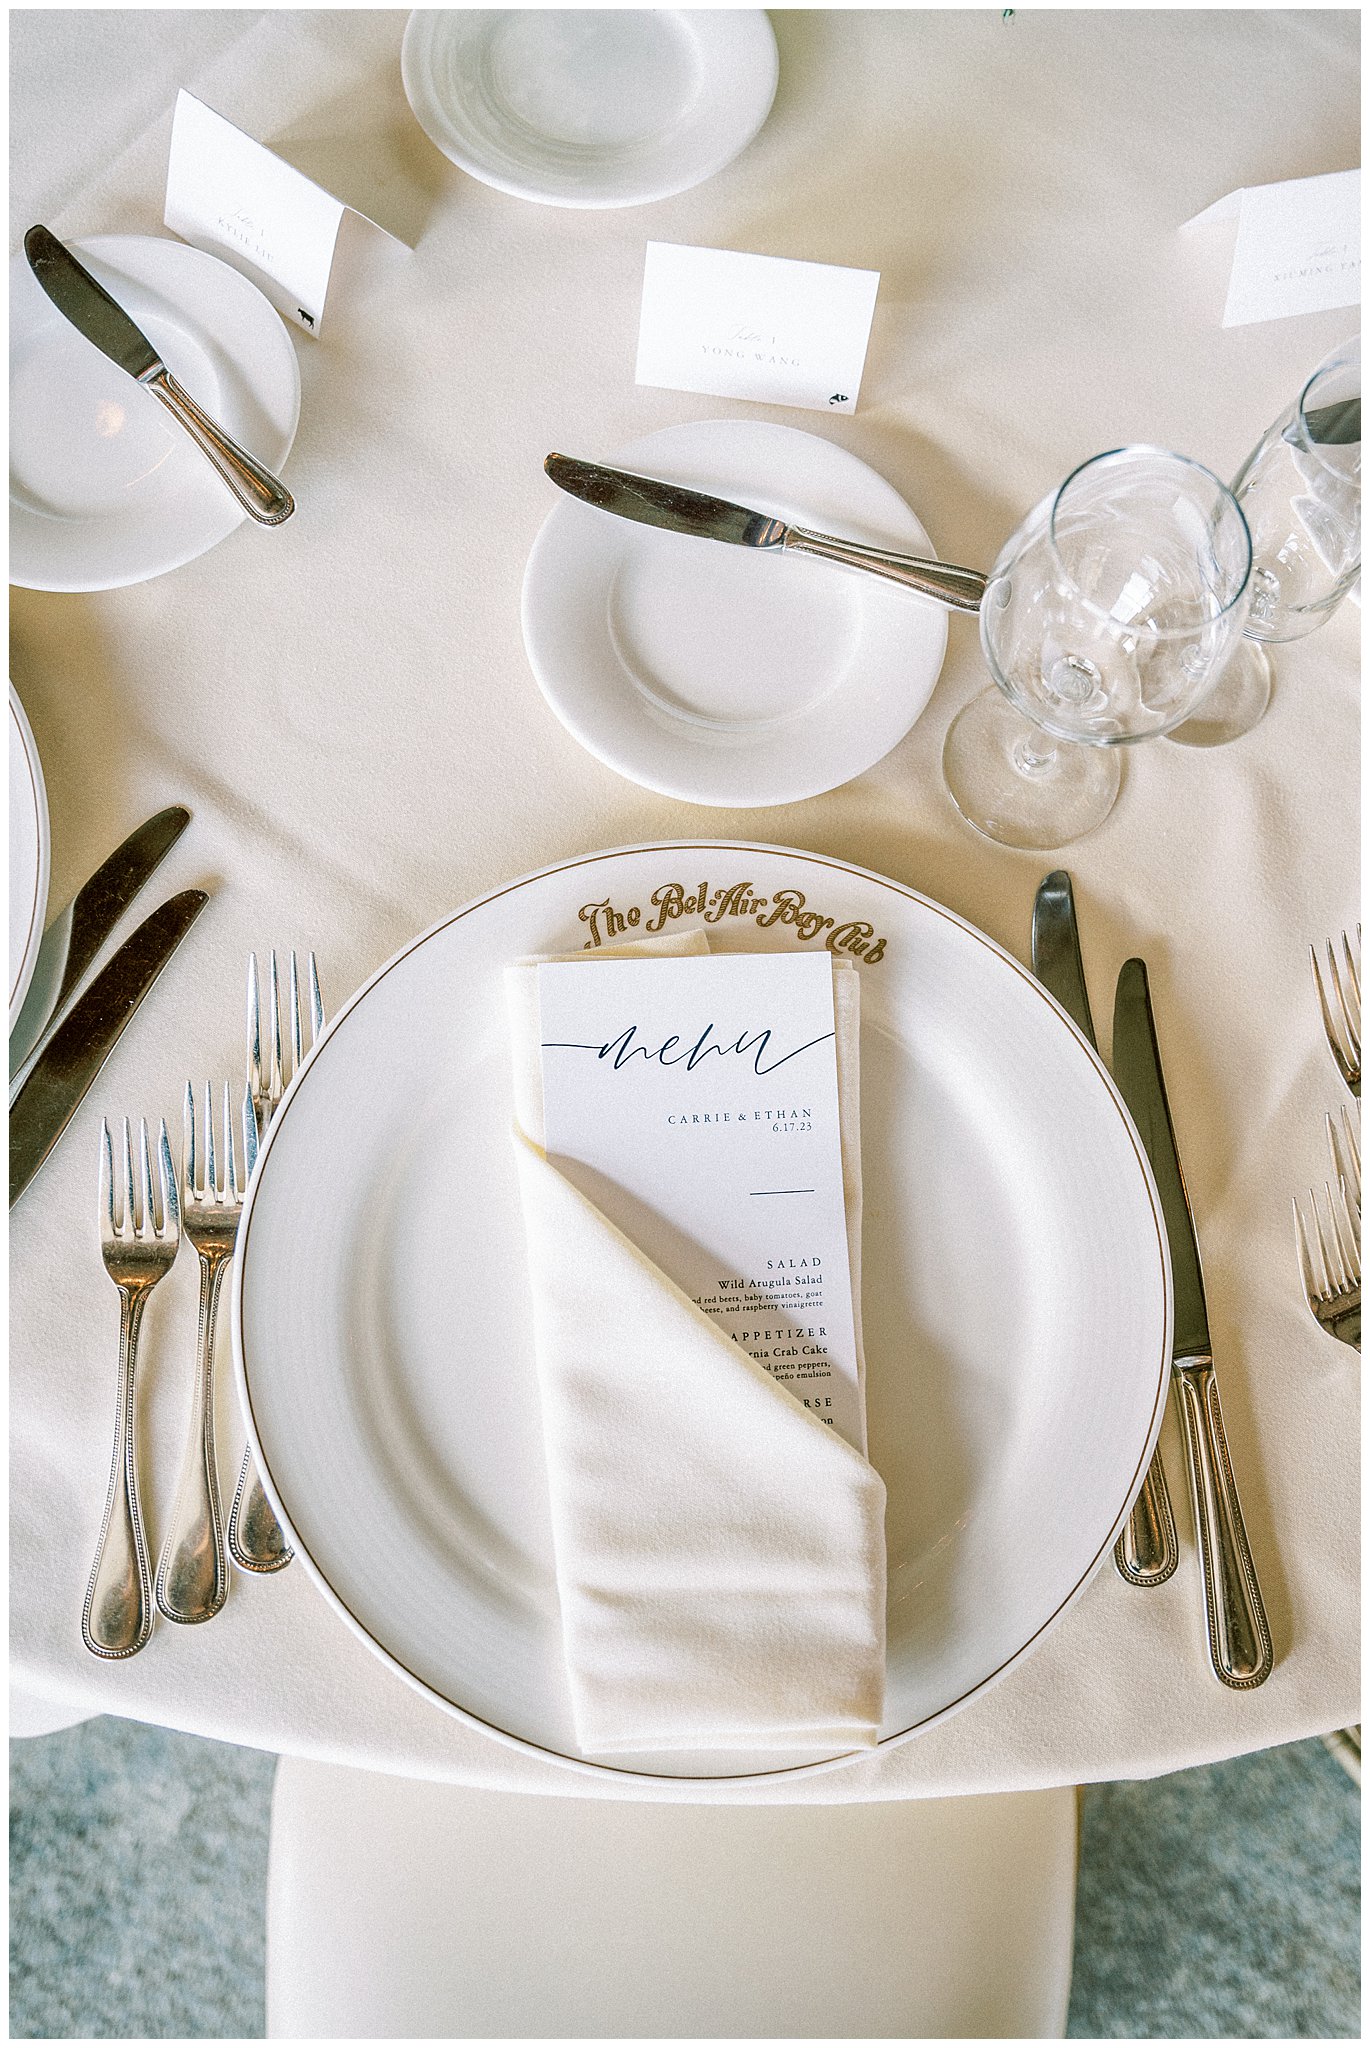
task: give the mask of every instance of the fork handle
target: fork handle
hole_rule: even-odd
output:
[[[136,1654],[146,1644],[154,1622],[151,1572],[137,1489],[135,1417],[135,1381],[137,1345],[148,1290],[119,1285],[121,1312],[116,1427],[105,1511],[83,1607],[82,1636],[87,1650],[101,1658],[120,1659]]]
[[[1184,1426],[1203,1579],[1210,1663],[1219,1681],[1235,1689],[1250,1689],[1266,1681],[1273,1666],[1272,1642],[1232,1472],[1212,1358],[1198,1356],[1176,1361],[1177,1394]]]
[[[1155,1587],[1167,1581],[1178,1564],[1178,1548],[1172,1507],[1158,1444],[1148,1467],[1140,1492],[1114,1549],[1117,1572],[1130,1584],[1144,1588]]]
[[[201,1276],[198,1353],[190,1436],[170,1522],[158,1564],[155,1592],[158,1609],[171,1621],[190,1625],[206,1621],[218,1613],[227,1596],[229,1579],[218,1484],[214,1424],[214,1343],[219,1293],[232,1253],[201,1254]]]
[[[292,1561],[294,1553],[287,1543],[280,1524],[264,1491],[250,1445],[245,1448],[228,1524],[228,1547],[233,1560],[241,1569],[260,1574],[268,1574],[281,1570]]]

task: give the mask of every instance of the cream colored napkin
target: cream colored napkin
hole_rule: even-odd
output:
[[[884,1691],[885,1596],[884,1485],[866,1459],[757,1364],[546,1160],[543,1133],[537,962],[508,969],[519,1161],[562,1623],[577,1740],[587,1755],[674,1750],[822,1750],[875,1744]],[[859,1300],[858,989],[856,968],[844,962],[835,971],[838,1064],[854,1300]],[[704,933],[617,949],[624,954],[707,952]]]

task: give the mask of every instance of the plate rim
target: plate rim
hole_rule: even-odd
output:
[[[1174,1317],[1170,1256],[1160,1199],[1147,1153],[1121,1094],[1099,1052],[1030,969],[979,927],[910,885],[838,857],[777,843],[731,839],[681,838],[630,843],[553,861],[485,892],[438,918],[387,958],[331,1018],[292,1078],[265,1136],[247,1194],[230,1282],[231,1340],[235,1384],[263,1485],[305,1569],[334,1611],[389,1668],[442,1711],[504,1745],[580,1774],[655,1787],[672,1786],[686,1797],[691,1787],[738,1787],[820,1775],[899,1748],[981,1698],[1037,1648],[1076,1603],[1109,1556],[1149,1466],[1165,1415],[1171,1371]],[[411,1670],[351,1611],[296,1532],[278,1491],[256,1429],[243,1336],[243,1303],[252,1220],[272,1147],[298,1089],[305,1083],[323,1045],[380,982],[422,946],[485,906],[555,875],[625,856],[655,853],[691,854],[701,852],[767,853],[818,865],[895,892],[953,925],[1000,960],[1065,1024],[1103,1081],[1142,1176],[1160,1257],[1162,1312],[1157,1380],[1150,1428],[1123,1501],[1102,1544],[1059,1604],[1003,1662],[956,1698],[870,1747],[761,1771],[715,1775],[644,1771],[571,1755],[505,1729],[452,1700]]]
[[[73,252],[116,263],[116,252],[135,246],[175,251],[177,263],[183,258],[201,259],[238,278],[274,317],[275,329],[264,323],[264,331],[285,343],[280,362],[290,365],[291,390],[289,404],[290,422],[280,454],[255,450],[272,469],[282,469],[294,445],[300,418],[302,388],[298,354],[281,314],[250,277],[222,258],[170,234],[123,232],[82,237],[67,244]],[[84,594],[133,587],[189,565],[214,549],[237,532],[248,515],[243,510],[223,533],[153,569],[141,569],[111,578],[107,574],[96,579],[24,580],[11,569],[11,581],[18,587],[65,594]],[[25,261],[21,250],[11,259],[10,274]],[[235,354],[232,358],[241,371],[241,359]]]
[[[597,197],[550,192],[533,181],[491,169],[477,154],[453,140],[450,125],[441,136],[435,131],[441,124],[420,110],[422,101],[436,102],[436,94],[423,92],[418,80],[420,38],[431,31],[425,18],[452,11],[469,13],[477,10],[413,8],[408,16],[401,44],[400,63],[402,84],[412,115],[435,148],[456,167],[487,186],[523,201],[589,211],[606,211],[656,203],[693,189],[722,171],[754,141],[772,111],[779,82],[779,47],[766,9],[742,8],[673,9],[668,11],[704,17],[711,34],[720,21],[745,23],[744,33],[753,36],[757,54],[769,52],[769,83],[762,108],[760,91],[757,95],[755,120],[741,140],[732,143],[724,155],[711,158],[707,166],[683,177],[662,178],[625,197]],[[518,10],[492,9],[479,11],[495,14]]]
[[[9,1026],[11,1030],[20,1013],[34,971],[43,935],[44,919],[50,887],[51,825],[44,772],[29,719],[12,680],[9,686],[11,719],[21,741],[33,795],[38,847],[33,901],[30,912],[30,925],[18,977],[10,995]]]
[[[679,780],[663,774],[647,775],[625,766],[598,731],[568,709],[561,694],[545,675],[547,664],[534,658],[530,628],[530,591],[551,524],[569,508],[557,502],[547,511],[529,547],[520,588],[520,628],[526,660],[545,703],[571,738],[601,764],[634,786],[702,807],[729,810],[774,808],[828,794],[868,773],[902,744],[929,706],[946,666],[950,627],[948,610],[940,607],[934,615],[941,625],[941,639],[930,683],[920,703],[898,733],[874,758],[841,773],[836,781],[803,778],[792,787],[757,797],[734,793],[702,795],[683,775]],[[895,484],[861,456],[827,436],[785,422],[717,415],[705,419],[673,422],[638,436],[613,452],[614,462],[637,461],[646,445],[665,435],[691,434],[710,428],[775,430],[787,437],[818,444],[859,466],[896,498],[923,537],[913,544],[925,547],[929,557],[936,559],[936,548],[920,517]],[[826,692],[813,707],[818,710],[829,701]]]

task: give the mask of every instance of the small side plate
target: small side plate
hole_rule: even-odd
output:
[[[228,537],[246,518],[242,508],[160,404],[72,327],[43,292],[21,253],[10,267],[10,580],[28,588],[83,592],[137,583],[189,562]],[[300,403],[299,369],[293,345],[280,316],[249,278],[207,253],[168,238],[112,235],[70,245],[80,260],[140,326],[178,380],[233,438],[278,473],[293,443]]]

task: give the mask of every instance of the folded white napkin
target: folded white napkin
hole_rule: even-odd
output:
[[[865,1458],[758,1365],[545,1158],[537,962],[520,962],[508,970],[519,1162],[564,1644],[578,1744],[587,1755],[674,1750],[825,1750],[874,1745],[883,1707],[885,1626],[884,1484]],[[835,974],[838,1065],[854,1301],[859,1301],[859,1151],[857,1134],[857,970],[844,962]],[[704,933],[617,949],[625,954],[707,952]]]

